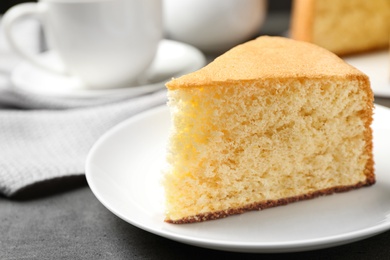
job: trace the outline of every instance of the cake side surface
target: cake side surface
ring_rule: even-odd
[[[211,220],[215,220],[223,218],[230,216],[244,213],[250,211],[258,211],[274,207],[281,206],[300,201],[308,200],[316,198],[322,196],[331,195],[335,193],[347,192],[348,191],[375,184],[375,179],[367,179],[367,181],[363,183],[359,183],[352,186],[334,187],[330,189],[323,190],[305,194],[303,195],[275,200],[263,201],[246,205],[239,208],[223,210],[221,211],[201,213],[201,214],[189,216],[174,220],[170,219],[165,219],[166,222],[174,224],[186,224],[206,221]]]
[[[168,161],[171,166],[165,173],[164,182],[167,204],[167,222],[176,223],[188,223],[224,217],[233,214],[275,206],[340,191],[348,190],[373,184],[375,180],[372,153],[372,134],[370,126],[372,120],[373,98],[367,77],[357,75],[351,78],[333,77],[277,79],[266,79],[254,82],[244,81],[232,84],[177,88],[169,91],[169,100],[173,121],[173,129],[169,149]]]

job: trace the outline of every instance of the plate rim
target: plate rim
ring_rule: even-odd
[[[27,86],[24,80],[19,75],[24,67],[27,66],[33,67],[34,69],[42,71],[42,69],[34,67],[33,65],[29,65],[27,61],[23,60],[17,64],[11,72],[10,81],[13,89],[31,94],[47,97],[57,98],[74,99],[108,98],[116,97],[125,93],[126,93],[130,96],[137,96],[155,91],[164,87],[164,83],[170,79],[167,79],[152,83],[147,83],[142,85],[123,88],[95,89],[78,89],[73,93],[63,93],[49,92],[45,93],[41,90],[31,90],[31,86]],[[159,44],[160,48],[165,44],[179,46],[186,49],[192,53],[194,61],[190,68],[184,70],[179,74],[185,74],[201,68],[206,64],[206,56],[200,50],[193,46],[186,43],[168,39],[162,39]],[[53,52],[52,50],[48,50],[48,51],[36,54],[36,56],[43,56]],[[133,94],[131,94],[131,90],[138,90]],[[177,75],[172,75],[172,77],[179,76]],[[69,80],[73,80],[70,76]]]
[[[370,80],[371,87],[373,91],[375,97],[381,97],[383,98],[390,97],[390,82],[386,81],[388,85],[382,85],[378,86],[374,84],[378,79],[378,77],[387,77],[390,75],[389,71],[390,67],[390,63],[388,54],[389,54],[388,50],[380,49],[381,50],[376,50],[364,53],[361,53],[352,55],[348,55],[342,58],[345,62],[354,67],[368,76]],[[376,67],[378,65],[387,67],[387,75],[384,75],[376,73],[374,77],[372,72],[369,68],[373,66],[374,62],[365,62],[364,65],[365,66],[361,65],[361,61],[367,59],[379,59],[381,63],[375,63]]]
[[[140,120],[163,113],[169,112],[167,105],[160,105],[129,118],[115,126],[101,136],[93,146],[87,156],[85,171],[87,182],[91,190],[97,199],[110,211],[115,215],[128,223],[153,234],[183,243],[201,247],[226,251],[238,252],[269,253],[295,252],[321,249],[353,242],[377,235],[390,229],[390,220],[371,226],[356,230],[335,235],[327,236],[314,239],[305,239],[277,242],[251,242],[229,241],[222,241],[215,239],[202,238],[194,237],[183,234],[175,233],[146,226],[125,216],[113,209],[108,201],[101,194],[96,187],[94,183],[92,170],[90,169],[92,160],[94,155],[98,151],[101,144],[105,142],[119,131]],[[390,114],[390,108],[375,103],[375,107]]]

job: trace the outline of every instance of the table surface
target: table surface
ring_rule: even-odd
[[[55,182],[45,183],[26,189],[21,195],[12,199],[0,197],[0,259],[174,259],[229,258],[256,259],[260,257],[264,259],[279,259],[290,255],[305,259],[390,259],[390,231],[381,234],[367,239],[342,246],[320,250],[288,254],[248,254],[227,252],[200,248],[172,241],[147,232],[137,228],[118,218],[104,207],[95,197],[88,186],[84,176],[61,179]],[[390,107],[390,98],[376,98],[375,103]]]

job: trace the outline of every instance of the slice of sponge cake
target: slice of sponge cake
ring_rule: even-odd
[[[373,171],[372,134],[370,126],[372,119],[373,97],[367,76],[344,62],[335,55],[324,49],[311,44],[278,37],[264,36],[233,48],[200,70],[173,80],[167,83],[170,110],[172,117],[172,129],[168,151],[168,168],[164,174],[164,184],[166,199],[166,221],[172,223],[188,223],[220,218],[252,210],[258,210],[341,191],[345,191],[373,184],[375,180]]]

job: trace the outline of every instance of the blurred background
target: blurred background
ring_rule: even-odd
[[[2,14],[12,6],[20,3],[27,2],[37,2],[35,1],[18,0],[1,0],[0,3],[0,13]]]
[[[289,25],[289,18],[288,20],[289,15],[286,16],[286,13],[290,13],[291,8],[292,4],[292,0],[273,0],[267,2],[268,15],[262,28],[260,34],[267,34],[271,35],[275,34],[275,31],[287,30]],[[0,14],[4,13],[12,6],[20,3],[27,2],[36,2],[38,1],[18,0],[0,0]]]
[[[265,19],[261,21],[258,31],[251,37],[255,37],[258,35],[287,35],[290,24],[290,13],[293,0],[273,0],[271,1],[266,1],[266,6]],[[250,39],[246,37],[239,42],[234,43],[216,50],[208,50],[199,45],[191,39],[186,39],[184,35],[179,35],[183,37],[177,37],[171,34],[172,31],[166,31],[165,38],[174,40],[190,44],[209,54],[217,55],[229,49],[237,44]],[[18,37],[24,39],[25,44],[35,45],[31,48],[34,50],[38,48],[39,52],[44,51],[48,49],[47,43],[45,40],[41,30],[40,39],[38,42],[34,42],[33,38],[29,40],[27,33],[24,33]],[[37,2],[37,0],[34,1],[30,0],[0,0],[0,15],[5,13],[10,8],[14,5],[26,2]],[[34,31],[34,28],[39,27],[37,22],[31,23],[30,19],[30,23],[26,26],[32,28],[24,31]],[[212,32],[210,33],[217,37],[210,37],[210,41],[214,41],[218,38],[220,43],[225,41],[224,37],[216,36]],[[168,21],[166,19],[164,23],[168,29],[172,27],[172,23],[168,25]],[[174,24],[177,24],[178,17],[169,20]],[[204,44],[210,44],[205,40],[199,39],[200,42],[204,40]],[[194,35],[199,35],[195,29],[194,31]],[[167,5],[172,2],[167,0]],[[207,32],[203,35],[207,38]],[[236,38],[240,38],[240,36],[236,34]],[[169,17],[175,17],[175,15],[171,16]],[[193,15],[197,15],[195,12]],[[182,27],[179,24],[178,27]],[[243,31],[241,34],[245,34]],[[220,34],[226,34],[225,32]],[[218,46],[215,43],[214,46]],[[213,40],[212,38],[217,38]]]
[[[268,5],[269,7],[269,11],[279,12],[282,11],[289,11],[291,7],[291,0],[271,0],[273,1],[269,1]],[[0,13],[3,13],[12,6],[20,3],[27,2],[36,2],[36,1],[16,0],[1,0],[0,3]]]

